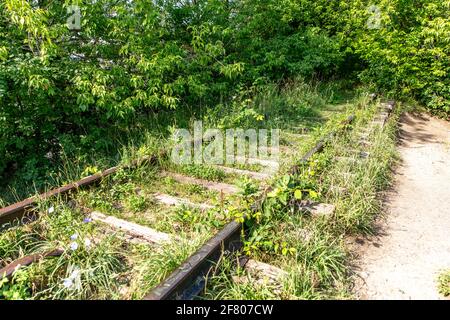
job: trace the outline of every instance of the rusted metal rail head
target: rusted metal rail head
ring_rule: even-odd
[[[24,266],[28,266],[36,262],[48,257],[56,257],[60,256],[64,253],[64,249],[55,249],[48,252],[34,254],[23,257],[14,261],[3,268],[0,269],[0,280],[5,277],[9,279],[12,277],[17,268]]]
[[[144,297],[144,300],[191,300],[199,296],[206,286],[207,277],[212,274],[213,269],[219,263],[221,258],[230,256],[235,252],[241,249],[243,245],[241,236],[244,231],[244,225],[233,220],[225,226],[219,233],[212,238],[162,282],[150,291],[150,293]],[[299,162],[307,161],[315,153],[322,151],[328,139],[338,132],[332,132],[317,143]],[[340,124],[344,125],[348,125],[355,119],[355,115],[351,115]],[[270,188],[265,190],[264,194],[270,191]],[[295,165],[291,171],[296,167]]]
[[[299,164],[293,166],[289,172],[289,173],[294,175],[299,173],[300,167],[303,164],[309,161],[312,156],[317,153],[322,151],[329,140],[339,132],[339,130],[330,133],[324,137],[319,140],[314,147],[310,150],[300,159]],[[342,127],[351,124],[354,120],[356,115],[352,114],[343,121],[341,123]]]
[[[241,249],[242,245],[241,239],[242,225],[236,221],[232,221],[225,226],[220,232],[199,249],[196,253],[191,256],[167,278],[150,292],[143,300],[191,300],[200,294],[206,285],[206,280],[211,271],[213,266],[220,260],[222,256],[227,256]]]
[[[100,173],[94,174],[72,183],[26,199],[22,201],[0,209],[0,227],[17,219],[21,219],[27,216],[27,214],[37,206],[39,201],[45,200],[57,196],[67,195],[78,190],[78,189],[90,186],[99,182],[106,177],[117,172],[121,168],[129,168],[137,166],[145,162],[154,163],[158,156],[153,156],[134,161],[129,165],[123,167],[119,166],[112,167]]]

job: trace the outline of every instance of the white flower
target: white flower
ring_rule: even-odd
[[[78,268],[75,268],[77,269],[73,270],[69,277],[64,279],[63,282],[63,286],[67,289],[73,287],[75,279],[76,281],[80,276],[80,272]]]
[[[86,248],[90,248],[92,243],[91,244],[91,240],[87,238],[84,240],[84,244]]]
[[[65,288],[69,288],[73,286],[74,283],[72,279],[71,278],[67,278],[63,280],[63,285]]]
[[[75,269],[71,274],[69,278],[73,280],[74,280],[80,276],[80,272],[79,269]]]
[[[78,243],[76,242],[72,242],[70,245],[70,249],[73,251],[77,250],[78,248]]]
[[[55,210],[54,206],[52,206],[48,209],[48,213],[51,214],[55,211]]]
[[[74,234],[69,238],[74,241],[75,240],[79,237],[78,236],[77,234]]]

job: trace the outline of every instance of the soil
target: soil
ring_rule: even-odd
[[[444,299],[438,293],[436,280],[439,273],[446,269],[450,269],[450,123],[427,115],[406,113],[400,119],[399,148],[401,163],[396,169],[393,188],[386,195],[382,218],[377,222],[375,237],[357,239],[356,244],[357,261],[355,268],[356,278],[354,292],[359,299]]]

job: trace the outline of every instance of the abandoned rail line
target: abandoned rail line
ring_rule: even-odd
[[[144,300],[187,299],[193,299],[201,294],[206,285],[207,279],[221,259],[231,256],[242,249],[243,243],[243,236],[246,232],[244,224],[233,219],[229,222],[168,276],[145,296]],[[56,197],[65,196],[66,201],[79,190],[99,183],[103,179],[116,173],[120,167],[112,167],[98,174],[89,176],[78,181],[0,209],[0,226],[20,220],[23,224],[34,220],[36,214],[35,209],[40,201]],[[124,233],[128,236],[128,241],[138,241],[158,246],[171,241],[178,240],[178,236],[161,232],[143,225],[97,211],[92,210],[87,212],[89,219]],[[163,172],[161,175],[168,176],[181,183],[189,183],[198,185],[221,194],[235,194],[238,190],[235,185],[210,181],[173,172]],[[60,248],[55,248],[46,252],[26,256],[12,262],[0,270],[0,277],[11,277],[18,267],[30,265],[40,260],[61,255],[65,252]],[[341,130],[345,130],[355,120],[355,115],[351,115],[341,123],[340,128],[323,137],[296,163],[290,168],[289,173],[294,175],[298,172],[300,164],[307,162],[313,155],[322,151],[327,146],[327,142]],[[284,271],[273,266],[253,260],[242,254],[238,264],[243,268],[258,270],[269,275],[275,281]],[[210,209],[211,205],[193,203],[189,200],[160,193],[156,193],[155,200],[166,206],[184,206],[195,207],[203,211]],[[333,211],[333,206],[322,203],[305,203],[305,210],[315,214],[326,214]],[[394,102],[384,103],[380,114],[373,124],[384,126],[394,106]],[[269,179],[271,176],[252,171],[233,168],[227,168],[227,172],[234,173],[240,175],[244,174],[262,181]],[[252,209],[257,210],[271,189],[271,185],[266,185],[261,195],[255,202]],[[154,163],[161,154],[134,162],[127,167],[132,168],[140,165],[144,162]],[[365,146],[364,136],[361,136],[360,145]],[[259,162],[264,167],[268,162]]]

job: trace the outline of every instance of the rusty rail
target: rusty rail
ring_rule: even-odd
[[[112,167],[100,173],[94,174],[72,183],[26,199],[22,201],[0,209],[0,227],[6,223],[10,223],[17,219],[20,219],[27,215],[28,212],[35,208],[39,201],[62,195],[70,194],[71,192],[75,192],[79,189],[92,185],[99,182],[104,178],[116,172],[121,168],[131,168],[140,165],[145,162],[153,163],[159,157],[155,156],[145,158],[134,161],[129,165]]]
[[[64,253],[64,249],[56,249],[42,253],[39,253],[26,256],[18,259],[9,264],[0,270],[0,280],[3,278],[11,278],[17,268],[30,265],[33,263],[48,257],[53,257],[60,256]]]

